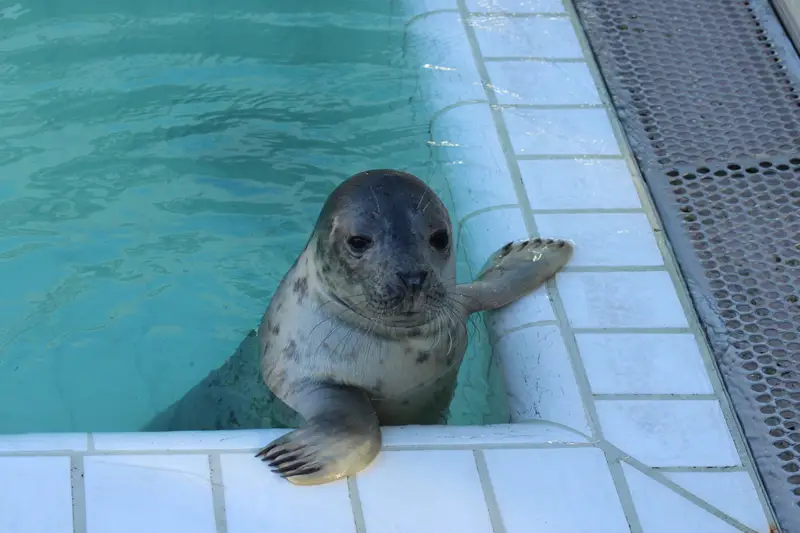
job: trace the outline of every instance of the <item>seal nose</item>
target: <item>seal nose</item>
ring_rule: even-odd
[[[397,275],[406,288],[415,291],[421,290],[429,272],[423,271],[416,271],[414,272],[398,272]]]

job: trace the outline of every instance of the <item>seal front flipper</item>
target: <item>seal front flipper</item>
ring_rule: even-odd
[[[466,309],[469,313],[498,308],[509,304],[534,290],[551,278],[567,264],[573,253],[573,246],[568,242],[563,240],[535,238],[508,243],[491,256],[474,283],[457,286],[456,291],[464,301]]]
[[[373,461],[381,448],[381,434],[378,417],[365,391],[355,387],[321,383],[305,383],[291,392],[288,400],[306,420],[299,428],[284,435],[263,448],[256,456],[269,464],[273,471],[296,485],[316,485],[326,483],[357,474]]]

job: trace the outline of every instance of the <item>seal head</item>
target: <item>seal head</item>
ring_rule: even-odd
[[[316,248],[315,253],[321,279],[333,298],[362,318],[385,327],[404,328],[422,326],[446,311],[448,288],[455,286],[455,262],[452,243],[452,226],[445,206],[435,193],[420,179],[410,174],[393,170],[371,170],[353,176],[335,189],[324,205],[315,227]]]

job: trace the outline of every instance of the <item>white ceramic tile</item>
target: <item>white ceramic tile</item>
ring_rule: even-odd
[[[498,209],[485,212],[469,218],[461,228],[460,242],[466,249],[468,262],[473,273],[476,277],[486,261],[493,253],[506,244],[511,241],[528,238],[527,230],[520,210],[516,208],[509,209]]]
[[[357,482],[366,528],[369,533],[440,533],[446,531],[454,531],[476,533],[491,533],[492,529],[484,496],[478,475],[473,453],[465,450],[431,450],[421,451],[384,452],[379,455],[372,466],[358,475]]]
[[[620,155],[620,150],[605,109],[548,109],[504,108],[503,114],[514,151],[518,155]]]
[[[486,314],[486,324],[499,336],[510,330],[525,325],[545,321],[554,321],[556,318],[548,292],[542,287],[504,307],[490,312]]]
[[[623,463],[623,468],[642,528],[643,533],[674,533],[678,531],[694,531],[706,533],[740,533],[739,529],[704,510],[682,496],[628,465]]]
[[[190,531],[194,533],[216,533],[212,499],[208,459],[207,455],[154,455],[132,456],[117,455],[113,456],[88,456],[84,460],[87,533],[173,533],[177,531]]]
[[[571,159],[573,160],[520,160],[518,164],[532,209],[592,209],[641,208],[640,200],[626,161],[618,160]]]
[[[686,466],[737,466],[741,462],[719,404],[716,400],[602,400],[595,403],[600,422],[606,439],[626,453],[652,467]]]
[[[270,532],[315,533],[323,531],[327,533],[356,533],[346,480],[342,480],[328,484],[304,487],[293,485],[270,471],[266,464],[251,454],[222,454],[220,459],[225,495],[225,504],[228,533],[257,533]]]
[[[504,154],[488,104],[469,104],[443,112],[432,124],[433,148],[440,163],[440,168],[449,184],[454,206],[452,216],[457,220],[461,220],[469,214],[481,209],[494,206],[519,204],[519,198],[511,180]]]
[[[469,22],[473,27],[483,57],[533,57],[557,59],[583,59],[583,53],[570,19],[566,17],[508,17],[495,16],[491,17],[472,17]]]
[[[561,0],[466,0],[467,9],[471,12],[508,13],[560,13],[565,11]]]
[[[86,451],[87,447],[87,435],[83,433],[64,433],[62,434],[30,434],[8,435],[0,435],[0,452],[30,452],[53,451]]]
[[[590,432],[579,389],[564,342],[557,326],[539,326],[526,328],[506,335],[499,340],[496,347],[502,359],[502,366],[506,383],[509,405],[513,421],[517,422],[534,419],[544,420],[565,425],[588,436]]]
[[[472,49],[459,14],[447,12],[431,14],[416,20],[408,26],[406,42],[406,54],[417,68],[419,86],[422,101],[432,115],[446,106],[462,101],[477,100],[486,100],[486,94],[473,57]]]
[[[500,104],[557,105],[581,105],[602,103],[587,63],[573,63],[538,61],[503,61],[486,63],[492,87]]]
[[[200,431],[119,433],[100,433],[92,434],[95,450],[100,451],[163,451],[167,452],[182,451],[213,450],[246,450],[259,449],[289,430],[285,429],[266,429],[261,430]]]
[[[688,323],[669,274],[664,271],[641,271],[639,272],[563,272],[558,274],[556,281],[570,324],[576,328],[613,328],[634,327],[644,328],[687,327]]]
[[[1,457],[0,465],[0,531],[11,533],[72,533],[73,529],[71,477],[70,476],[70,457]]]
[[[760,532],[766,532],[770,530],[767,518],[755,488],[748,472],[664,472],[665,476],[683,488],[754,530]]]
[[[713,394],[713,389],[695,338],[690,334],[576,334],[576,340],[592,391],[596,394]]]
[[[530,533],[534,531],[581,533],[630,533],[602,450],[594,448],[570,449],[488,450],[484,452],[489,474],[501,517],[507,533]]]
[[[535,214],[535,221],[540,234],[572,240],[575,246],[575,251],[569,266],[659,266],[664,264],[662,255],[659,249],[647,216],[643,213],[600,213],[578,214]]]
[[[513,445],[551,443],[561,442],[565,444],[588,441],[574,433],[557,426],[542,421],[542,423],[482,425],[478,426],[408,426],[383,428],[383,447],[390,446],[394,448],[426,446],[427,447],[477,447],[493,444]]]

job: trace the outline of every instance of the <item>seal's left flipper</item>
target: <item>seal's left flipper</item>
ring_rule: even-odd
[[[296,485],[318,485],[357,474],[374,460],[381,448],[381,434],[378,417],[366,393],[358,388],[327,383],[308,383],[289,393],[306,422],[297,429],[277,438],[255,455],[263,461],[268,463],[274,472]]]
[[[491,256],[478,276],[476,281],[470,284],[460,285],[456,289],[465,301],[465,305],[469,313],[502,307],[511,303],[534,290],[551,278],[567,264],[573,253],[573,246],[568,242],[563,240],[535,238],[508,243]]]

